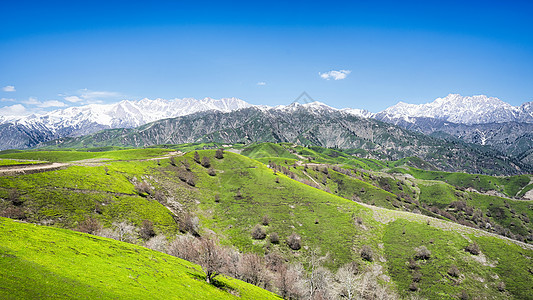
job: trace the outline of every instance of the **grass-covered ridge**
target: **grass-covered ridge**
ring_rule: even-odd
[[[218,288],[205,282],[200,267],[186,261],[158,252],[141,247],[113,240],[61,229],[20,223],[0,217],[0,285],[0,299],[43,299],[47,298],[112,299],[278,299],[276,295],[254,286],[231,278],[218,277],[222,288]]]

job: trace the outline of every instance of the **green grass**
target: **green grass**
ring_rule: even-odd
[[[455,232],[440,230],[422,223],[412,222],[405,220],[398,220],[388,224],[383,238],[390,274],[397,284],[404,297],[410,294],[408,288],[416,271],[423,275],[419,285],[421,296],[430,299],[456,299],[463,290],[471,297],[488,298],[509,298],[511,294],[518,299],[528,299],[532,295],[533,283],[533,276],[527,271],[532,265],[527,253],[532,253],[532,250],[525,250],[515,245],[493,237],[480,237],[469,234],[464,237]],[[431,257],[428,261],[418,260],[418,271],[408,268],[408,261],[415,255],[415,247],[425,246],[432,252]],[[480,245],[482,255],[475,256],[463,250],[471,242],[467,239],[475,241]],[[455,264],[461,272],[461,276],[456,279],[447,274],[448,269]],[[496,287],[500,281],[505,281],[508,293],[499,292]],[[489,261],[480,261],[485,256]]]
[[[131,149],[102,152],[94,151],[78,151],[74,150],[66,151],[43,151],[39,150],[18,152],[14,153],[0,154],[0,159],[4,158],[9,159],[32,159],[53,162],[68,162],[81,160],[98,158],[116,160],[124,160],[148,158],[161,156],[171,151],[167,149],[157,149],[147,148],[145,149]]]
[[[34,164],[43,163],[38,161],[23,160],[5,159],[0,159],[0,166],[8,166],[21,165]]]
[[[71,231],[16,222],[0,217],[0,299],[35,299],[56,298],[101,299],[277,299],[276,295],[249,284],[231,278],[219,277],[219,281],[223,289],[208,284],[203,280],[204,276],[199,266],[165,254],[134,245]]]
[[[444,230],[440,227],[458,229],[458,225],[440,221],[441,227],[425,225],[426,216],[369,208],[347,199],[356,194],[361,201],[399,210],[413,210],[415,201],[397,195],[407,193],[423,203],[445,208],[453,201],[462,200],[485,211],[494,211],[493,207],[505,207],[504,213],[498,224],[523,229],[524,223],[516,223],[518,215],[525,211],[529,216],[528,202],[506,200],[501,198],[460,191],[453,186],[437,180],[397,179],[395,175],[360,169],[352,164],[346,166],[353,174],[349,176],[329,169],[329,178],[320,170],[316,171],[311,167],[304,171],[304,166],[292,167],[296,159],[266,156],[260,158],[264,163],[235,153],[225,152],[223,160],[214,158],[215,150],[198,150],[199,155],[209,157],[216,176],[210,176],[206,168],[194,162],[194,151],[177,158],[178,166],[172,166],[167,158],[160,161],[124,160],[133,157],[146,158],[145,148],[138,151],[125,150],[96,153],[103,157],[116,157],[98,166],[71,166],[63,170],[11,177],[0,177],[0,198],[5,198],[10,190],[16,187],[33,223],[52,218],[58,227],[74,228],[78,222],[91,215],[108,225],[113,221],[127,219],[138,225],[145,218],[153,220],[158,231],[170,235],[176,233],[177,228],[167,208],[152,199],[136,195],[132,183],[133,178],[146,180],[169,199],[178,202],[180,207],[193,212],[200,218],[200,233],[215,232],[223,244],[233,246],[244,252],[266,253],[272,251],[278,252],[291,262],[305,262],[311,250],[318,249],[323,254],[330,252],[331,258],[325,265],[333,270],[345,263],[355,261],[363,268],[378,263],[392,280],[386,284],[398,290],[403,297],[410,296],[407,288],[411,282],[411,274],[405,263],[414,253],[414,248],[425,244],[434,254],[434,258],[420,266],[423,277],[419,294],[430,299],[453,298],[464,290],[472,297],[479,294],[488,298],[514,297],[521,299],[530,292],[531,276],[528,270],[533,252],[494,237],[483,238],[481,233],[463,227],[457,232]],[[328,193],[293,180],[268,168],[265,160],[272,160],[288,168],[299,177],[305,179],[307,174],[333,192]],[[252,240],[251,230],[265,215],[270,216],[270,224],[264,227],[268,235],[277,232],[280,237],[280,244],[274,245],[265,240]],[[469,239],[479,241],[485,256],[489,258],[489,266],[476,261],[462,249],[469,243]],[[276,151],[282,155],[290,154],[290,144],[254,148],[257,156],[272,155]],[[190,163],[192,174],[197,179],[194,187],[179,180],[180,165],[185,159]],[[302,236],[302,249],[293,252],[284,242],[292,232]],[[359,251],[363,245],[369,245],[377,255],[373,263],[362,261]],[[454,263],[466,277],[456,284],[445,272]],[[494,288],[503,279],[509,290],[503,294]],[[102,214],[96,214],[93,207],[98,203],[105,204]],[[376,162],[375,167],[385,170],[388,162]],[[337,150],[329,149],[324,155],[337,156]],[[355,160],[368,166],[373,160]],[[383,216],[394,221],[387,224],[382,223]],[[354,222],[357,217],[362,218],[362,226]],[[395,201],[401,204],[398,208],[390,205]],[[106,175],[103,167],[108,167],[110,175]],[[503,257],[505,252],[510,252],[509,258]],[[315,150],[302,147],[299,151]],[[498,247],[488,247],[492,242]],[[214,201],[217,194],[221,201]]]

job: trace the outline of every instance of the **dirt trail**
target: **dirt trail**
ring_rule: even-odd
[[[0,169],[0,176],[6,176],[20,174],[28,174],[41,172],[57,170],[68,165],[68,163],[53,163],[49,164],[43,164],[20,166],[12,166],[14,167]]]

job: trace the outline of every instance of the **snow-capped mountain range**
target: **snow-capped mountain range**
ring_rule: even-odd
[[[57,110],[41,115],[32,115],[24,117],[0,120],[0,124],[5,123],[17,124],[30,126],[35,125],[41,125],[53,130],[59,130],[66,127],[77,127],[82,124],[88,124],[92,123],[111,128],[128,128],[135,127],[158,120],[186,115],[198,112],[212,110],[226,112],[252,106],[241,99],[233,98],[216,99],[208,98],[197,100],[192,98],[174,99],[169,100],[161,99],[150,100],[146,98],[138,101],[125,100],[112,104],[93,104],[77,107],[72,107],[65,109]]]
[[[450,94],[443,98],[438,98],[431,103],[423,104],[409,104],[402,102],[390,107],[379,113],[373,116],[379,119],[384,120],[404,119],[402,120],[413,123],[415,118],[431,118],[459,124],[465,124],[469,125],[474,124],[499,123],[510,122],[533,123],[533,102],[529,102],[525,103],[520,106],[513,106],[497,98],[483,95],[469,96],[462,96],[458,94]]]
[[[228,112],[250,107],[255,107],[264,110],[293,112],[302,109],[319,114],[325,111],[352,115],[364,118],[373,118],[414,130],[422,131],[427,134],[437,131],[443,131],[443,127],[446,122],[469,125],[476,124],[514,122],[533,124],[533,101],[516,107],[495,98],[482,95],[467,97],[451,94],[427,104],[409,104],[401,102],[377,114],[362,109],[350,108],[337,109],[320,102],[302,104],[297,102],[289,105],[270,106],[262,105],[253,105],[236,98],[215,99],[207,98],[200,100],[189,98],[167,100],[163,99],[144,99],[136,101],[125,100],[112,104],[95,104],[52,111],[41,115],[33,115],[16,118],[0,117],[0,149],[33,147],[43,142],[65,137],[74,137],[94,133],[104,129],[137,127],[157,120],[188,115],[199,112],[213,111]],[[473,136],[469,142],[476,141]],[[458,134],[447,132],[453,135]]]

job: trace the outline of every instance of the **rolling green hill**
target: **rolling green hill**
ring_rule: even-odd
[[[20,223],[0,217],[0,298],[9,299],[164,299],[279,299],[276,295],[252,285],[228,277],[220,277],[221,289],[208,284],[202,279],[203,274],[199,266],[168,255],[131,244],[62,229]]]
[[[26,175],[0,177],[1,207],[16,207],[23,211],[25,220],[73,229],[89,217],[99,220],[104,227],[111,228],[114,222],[129,221],[139,228],[143,220],[151,220],[157,233],[171,237],[179,232],[179,221],[185,213],[199,217],[199,235],[217,234],[222,244],[235,247],[240,251],[260,254],[277,253],[291,263],[302,263],[309,273],[309,261],[316,252],[330,257],[323,264],[333,272],[348,263],[355,263],[363,276],[374,273],[377,285],[386,286],[404,299],[415,295],[431,299],[453,299],[465,294],[470,297],[527,299],[533,292],[533,251],[531,246],[451,222],[420,204],[416,207],[431,216],[401,211],[415,206],[404,197],[396,198],[401,193],[422,195],[421,187],[427,180],[413,178],[398,185],[396,176],[385,172],[388,168],[399,167],[399,163],[360,159],[333,149],[327,150],[268,144],[242,152],[268,160],[277,159],[276,164],[286,168],[276,171],[259,161],[226,150],[223,158],[215,158],[215,150],[204,150],[178,155],[157,158],[141,149],[98,153],[100,157],[112,159],[86,162],[72,162],[62,170]],[[317,181],[320,188],[330,188],[330,193],[292,179],[291,174]],[[301,249],[293,250],[285,243],[292,233],[301,236]],[[332,162],[341,158],[347,163],[345,168],[329,166],[326,173],[321,159]],[[266,239],[253,239],[251,232],[258,225],[266,232]],[[305,161],[304,150],[314,154],[306,170],[304,164],[292,165],[297,161]],[[479,245],[480,254],[472,255],[464,249],[474,242]],[[416,253],[424,245],[431,253],[429,257],[417,258]],[[10,202],[11,190],[17,190],[20,201]],[[363,249],[371,249],[372,257],[370,261],[361,255]],[[139,264],[149,267],[153,262],[139,258]],[[351,199],[355,191],[360,192],[364,188],[356,203]],[[449,275],[447,270],[457,266],[459,274]],[[275,232],[279,237],[279,243],[269,242]],[[372,202],[393,210],[365,205]],[[30,159],[31,152],[16,153]],[[145,182],[147,187],[139,189],[137,182]],[[167,155],[168,150],[155,150],[161,155]],[[264,216],[268,217],[268,225],[262,222]],[[412,196],[411,201],[423,201]],[[448,185],[453,193],[456,187]]]

